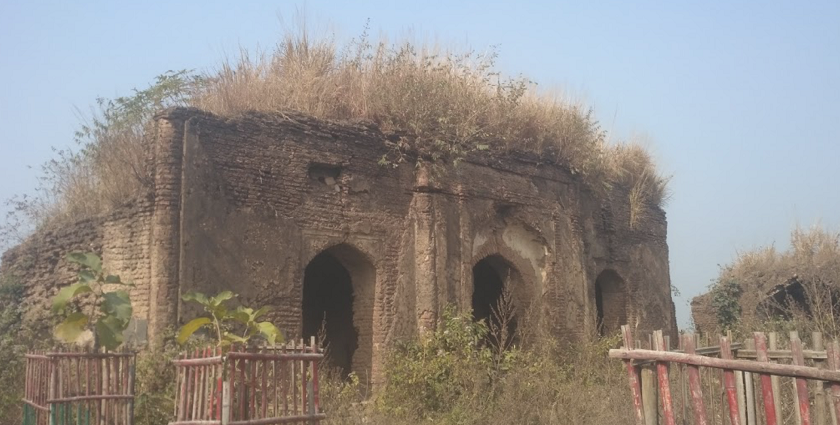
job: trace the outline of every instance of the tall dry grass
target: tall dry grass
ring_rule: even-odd
[[[144,148],[153,113],[159,108],[177,105],[194,106],[226,117],[250,111],[275,112],[295,110],[321,118],[341,120],[364,119],[377,123],[384,132],[401,135],[392,155],[381,159],[383,163],[397,165],[409,150],[440,166],[456,163],[475,151],[490,151],[489,155],[518,150],[538,154],[544,161],[564,165],[605,197],[616,184],[630,192],[631,225],[635,225],[651,207],[661,205],[665,201],[667,179],[661,175],[647,151],[638,145],[609,143],[591,110],[580,102],[537,90],[536,85],[525,77],[504,77],[495,69],[496,52],[462,52],[409,43],[372,42],[366,35],[342,44],[330,38],[312,37],[305,31],[287,33],[271,52],[241,51],[238,57],[224,59],[216,70],[196,76],[183,71],[163,74],[151,87],[112,101],[99,100],[99,106],[77,135],[78,149],[58,151],[55,159],[45,164],[39,194],[11,201],[16,214],[39,226],[87,218],[110,210],[150,186]],[[23,227],[19,224],[7,225],[0,233],[6,237]]]
[[[505,78],[495,68],[496,52],[459,52],[409,43],[370,42],[365,35],[342,46],[328,38],[314,39],[305,34],[286,34],[273,52],[253,55],[243,50],[238,58],[226,60],[216,72],[205,75],[206,86],[191,100],[194,106],[222,115],[233,115],[248,111],[280,112],[291,109],[327,119],[368,119],[378,124],[383,131],[401,133],[409,147],[434,160],[455,160],[475,150],[524,151],[538,154],[548,161],[568,166],[572,172],[582,175],[593,187],[601,189],[618,183],[632,190],[635,207],[659,205],[665,200],[667,180],[659,172],[647,150],[636,144],[610,144],[590,109],[582,103],[538,90],[533,82],[524,77]]]
[[[735,261],[721,270],[718,282],[732,282],[739,286],[741,293],[736,301],[742,308],[739,328],[758,330],[766,329],[783,330],[789,328],[801,331],[819,331],[829,336],[840,337],[840,231],[832,231],[820,225],[816,225],[809,228],[797,227],[791,232],[790,245],[785,251],[771,245],[740,253]],[[803,288],[803,300],[784,299],[780,302],[770,301],[767,296],[774,288],[795,282]]]

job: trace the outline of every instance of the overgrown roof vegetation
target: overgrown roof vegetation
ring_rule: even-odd
[[[733,280],[739,282],[744,289],[765,292],[796,277],[800,280],[816,281],[840,287],[840,232],[832,232],[820,225],[809,228],[796,227],[791,233],[790,248],[786,250],[780,250],[772,245],[740,253],[734,262],[721,270],[720,280]]]
[[[785,316],[794,318],[807,316],[807,321],[823,332],[833,335],[840,335],[840,303],[831,294],[840,290],[840,232],[833,232],[821,226],[816,226],[806,229],[798,227],[791,232],[790,249],[780,251],[773,245],[741,253],[733,262],[722,269],[716,283],[711,288],[712,299],[720,325],[727,327],[745,319],[750,326],[760,326],[753,321],[761,321],[769,318],[757,316],[756,308],[763,302],[767,302],[769,292],[775,288],[793,282],[801,284],[804,290],[804,302],[809,303],[810,312],[793,311],[789,306],[779,306],[771,311],[785,310]]]
[[[367,119],[376,122],[384,132],[395,132],[403,136],[391,155],[382,159],[384,163],[397,165],[409,149],[438,164],[457,162],[473,151],[486,150],[493,152],[522,151],[538,154],[544,161],[564,165],[599,192],[618,184],[629,189],[635,220],[649,206],[661,205],[666,197],[666,182],[643,147],[635,144],[611,143],[587,106],[537,91],[534,83],[524,77],[505,78],[495,70],[496,53],[453,52],[405,43],[371,42],[366,35],[342,45],[329,38],[315,39],[304,33],[286,35],[271,53],[253,55],[243,50],[238,58],[224,60],[218,70],[198,75],[183,71],[160,75],[155,84],[128,97],[98,101],[99,113],[77,133],[80,151],[59,151],[56,159],[45,164],[41,189],[37,196],[12,199],[16,214],[6,227],[18,228],[20,219],[41,225],[94,216],[109,210],[150,184],[148,173],[142,166],[145,156],[143,145],[154,111],[167,106],[194,106],[226,117],[251,111],[272,112],[295,110],[324,119]]]

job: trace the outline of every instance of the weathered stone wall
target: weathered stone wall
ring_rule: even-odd
[[[135,221],[110,218],[82,224],[70,231],[72,243],[33,238],[23,246],[40,247],[42,260],[59,258],[69,248],[86,244],[104,248],[106,264],[127,269],[138,285],[137,315],[147,314],[152,338],[165,327],[190,319],[197,312],[179,302],[178,295],[193,289],[208,293],[228,288],[242,295],[244,303],[273,306],[270,319],[295,338],[302,333],[304,271],[314,258],[325,251],[342,265],[352,284],[352,327],[358,335],[351,368],[362,376],[375,377],[387,344],[430,328],[448,304],[470,309],[473,301],[473,267],[484,258],[510,285],[520,323],[541,327],[569,342],[597,334],[599,315],[596,297],[601,297],[617,322],[628,322],[639,332],[662,328],[676,333],[669,277],[665,214],[658,207],[647,208],[645,217],[631,229],[627,192],[617,189],[606,195],[592,193],[566,170],[520,154],[474,155],[455,167],[442,170],[408,162],[396,168],[379,165],[379,159],[391,151],[386,138],[375,126],[364,123],[333,123],[295,114],[222,118],[192,109],[174,109],[159,116],[150,155],[155,195],[147,203],[130,210],[141,214]],[[25,279],[35,296],[67,278],[54,267],[38,266]],[[604,295],[595,285],[602,272],[620,277],[620,291]],[[15,263],[20,247],[3,263]]]
[[[19,245],[5,252],[2,258],[2,273],[25,285],[25,320],[47,326],[53,324],[54,320],[50,312],[51,300],[61,287],[75,281],[78,268],[64,259],[68,253],[76,251],[101,253],[105,269],[121,276],[122,281],[135,283],[134,287],[129,290],[132,300],[136,325],[143,329],[149,317],[150,309],[150,270],[149,239],[151,231],[151,203],[146,199],[140,199],[104,217],[83,221],[55,230],[38,232]]]
[[[707,293],[694,297],[691,301],[691,311],[693,324],[696,332],[712,332],[716,330],[720,327],[718,321],[717,316],[712,304],[712,293]]]

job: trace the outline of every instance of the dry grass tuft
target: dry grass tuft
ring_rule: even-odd
[[[774,246],[762,247],[739,254],[736,260],[722,271],[721,278],[737,280],[747,290],[751,289],[766,291],[782,283],[795,276],[808,280],[825,280],[834,285],[840,285],[840,232],[832,232],[819,225],[808,228],[796,227],[791,233],[790,248],[785,251],[777,250]]]
[[[779,250],[772,246],[764,247],[739,254],[736,260],[721,271],[718,282],[733,282],[739,286],[742,293],[737,301],[742,308],[741,326],[760,329],[772,324],[800,325],[800,331],[817,330],[833,336],[840,336],[840,232],[832,232],[818,225],[810,228],[797,227],[792,232],[789,250]],[[776,287],[794,282],[803,286],[803,300],[795,301],[791,299],[782,300],[781,304],[768,301],[768,293]]]
[[[194,106],[222,115],[234,115],[247,111],[277,112],[292,109],[326,119],[368,119],[377,123],[383,131],[403,134],[411,147],[432,160],[457,160],[469,152],[481,150],[533,152],[549,161],[567,166],[599,190],[619,183],[634,191],[632,199],[638,210],[644,206],[659,205],[664,201],[667,179],[660,176],[649,154],[638,145],[607,144],[605,135],[589,109],[581,103],[537,91],[534,83],[524,77],[504,78],[495,69],[496,52],[478,53],[472,51],[461,53],[406,43],[393,44],[383,40],[372,45],[365,35],[341,47],[330,39],[313,39],[305,34],[287,34],[272,53],[253,56],[243,51],[238,59],[225,61],[219,70],[205,76],[206,86],[190,101]]]

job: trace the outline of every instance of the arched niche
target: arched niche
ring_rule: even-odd
[[[595,288],[596,322],[598,334],[602,336],[606,335],[610,335],[618,332],[621,326],[628,323],[628,293],[626,283],[616,271],[608,269],[601,272],[596,279]]]
[[[369,257],[354,247],[346,244],[341,244],[323,250],[308,263],[304,272],[302,311],[302,334],[307,340],[312,336],[322,339],[328,351],[329,362],[346,378],[351,371],[363,377],[369,373],[372,363],[373,339],[373,315],[376,274],[375,267]]]
[[[484,257],[475,263],[472,269],[472,287],[471,306],[475,320],[485,320],[490,328],[505,329],[505,339],[501,341],[498,335],[490,335],[490,341],[496,344],[508,345],[519,342],[518,326],[531,305],[532,293],[529,283],[525,282],[520,272],[511,262],[501,255],[497,254],[492,254]],[[509,308],[506,312],[503,299],[506,295]]]

